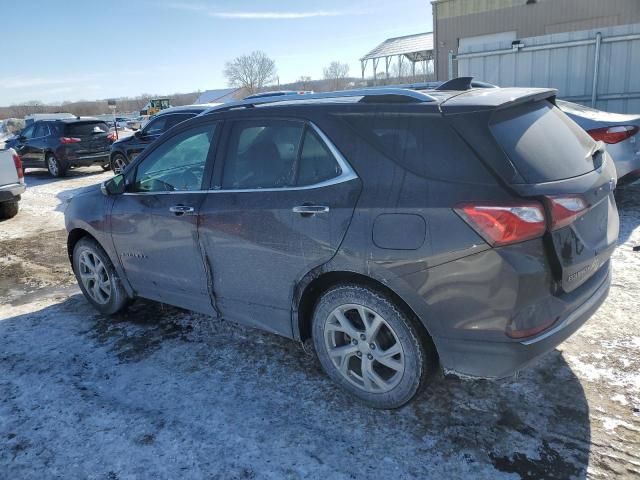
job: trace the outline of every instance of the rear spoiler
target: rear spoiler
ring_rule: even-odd
[[[555,98],[557,94],[557,89],[543,88],[487,88],[485,89],[474,89],[462,92],[456,95],[449,97],[440,104],[440,108],[443,114],[451,114],[477,111],[494,110],[509,108],[515,105],[530,102],[544,100],[548,100],[555,104]]]

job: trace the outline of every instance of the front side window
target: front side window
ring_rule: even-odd
[[[32,125],[23,129],[20,135],[23,137],[26,137],[24,138],[29,139],[33,137],[34,129],[35,128],[34,125]]]
[[[166,116],[162,116],[156,118],[152,120],[144,127],[143,131],[144,135],[154,136],[159,135],[165,131]]]
[[[163,115],[157,118],[151,122],[145,127],[144,132],[147,135],[153,136],[157,136],[163,133],[171,128],[176,125],[190,118],[192,118],[196,115],[190,114],[176,114],[172,115]]]
[[[341,171],[337,162],[326,146],[312,129],[302,122],[289,120],[253,120],[249,121],[236,121],[232,128],[225,158],[222,182],[222,189],[262,189],[283,188],[312,185],[340,175]]]
[[[192,128],[170,138],[147,156],[136,168],[135,180],[131,188],[132,192],[196,191],[201,189],[207,159],[210,149],[214,143],[217,130],[217,124],[208,124]]]

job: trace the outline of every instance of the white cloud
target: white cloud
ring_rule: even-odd
[[[342,11],[323,11],[289,12],[219,12],[209,11],[208,15],[215,18],[240,19],[299,19],[321,17],[334,17],[354,14],[352,12]]]
[[[258,20],[272,19],[281,20],[289,20],[324,17],[334,17],[352,15],[358,14],[358,12],[351,10],[321,10],[299,11],[219,11],[203,4],[181,3],[167,3],[165,7],[192,12],[205,13],[212,18]]]

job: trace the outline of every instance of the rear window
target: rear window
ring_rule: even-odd
[[[583,175],[595,169],[594,159],[589,155],[595,143],[585,131],[551,103],[545,102],[529,103],[495,113],[492,120],[491,129],[493,135],[519,172],[527,182],[536,183],[560,180]]]
[[[66,125],[65,130],[66,134],[70,136],[88,136],[96,134],[105,134],[109,132],[109,128],[106,123],[101,121],[97,122],[83,122],[68,124]]]

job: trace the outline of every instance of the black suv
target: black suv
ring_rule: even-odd
[[[428,92],[383,88],[322,94],[256,99],[213,109],[172,129],[143,153],[120,175],[73,198],[66,211],[69,256],[80,286],[88,300],[104,315],[120,311],[135,297],[148,298],[243,323],[312,344],[324,369],[337,383],[370,406],[388,408],[402,406],[418,392],[438,365],[446,372],[475,377],[508,377],[576,332],[606,298],[610,283],[610,258],[617,241],[619,222],[614,198],[615,168],[607,152],[555,106],[555,89],[473,89],[463,92]]]
[[[206,110],[220,104],[204,104],[202,105],[191,105],[179,107],[174,107],[163,110],[149,120],[147,124],[133,135],[114,142],[111,147],[110,158],[110,165],[112,170],[117,174],[122,172],[127,165],[149,145],[162,134],[174,126],[184,121],[194,117]]]
[[[26,127],[11,143],[11,147],[15,149],[22,159],[24,168],[47,168],[52,177],[63,177],[69,168],[77,166],[101,165],[106,171],[109,167],[109,142],[108,137],[109,127],[103,120],[86,117],[78,117],[73,119],[39,120]]]

